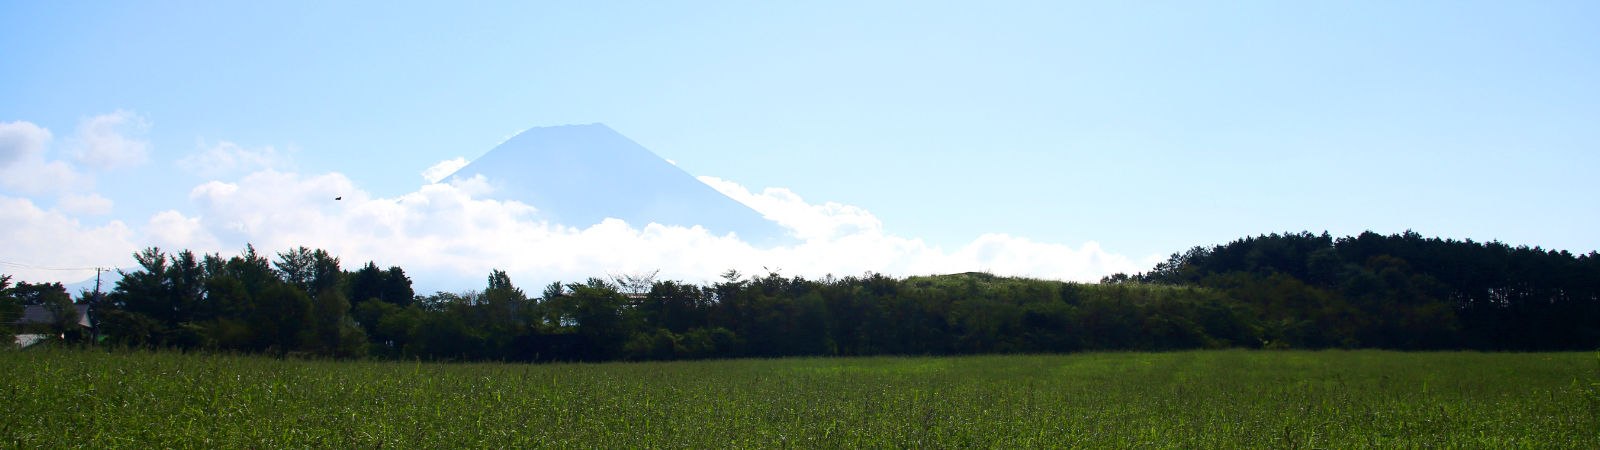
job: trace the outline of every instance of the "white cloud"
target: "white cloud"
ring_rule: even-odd
[[[143,140],[131,139],[125,136],[123,132],[142,133],[149,128],[149,123],[141,117],[129,111],[118,110],[112,113],[83,119],[77,131],[77,135],[72,138],[74,147],[71,153],[78,162],[93,169],[108,170],[133,166],[144,163],[148,157],[149,143]]]
[[[177,211],[169,210],[155,214],[149,221],[145,229],[145,245],[171,249],[186,249],[216,252],[221,251],[222,247],[213,235],[206,230],[198,218],[187,218]]]
[[[473,197],[480,197],[498,190],[498,183],[491,183],[483,174],[475,174],[473,177],[465,179],[458,177],[453,177],[446,183],[461,191],[464,194]]]
[[[62,161],[46,161],[45,154],[52,138],[51,132],[30,122],[17,121],[8,123],[0,123],[0,186],[27,194],[65,193],[93,189],[93,179],[76,171],[72,166]]]
[[[468,161],[461,157],[449,160],[445,160],[430,167],[422,172],[422,176],[430,183],[436,183],[468,164]]]
[[[0,122],[0,170],[26,159],[33,158],[41,159],[46,148],[52,137],[51,132],[30,122],[22,121]]]
[[[219,177],[225,175],[247,173],[263,170],[292,170],[294,165],[290,155],[294,150],[292,145],[287,153],[279,153],[273,146],[265,146],[252,150],[231,142],[223,141],[209,147],[203,140],[197,143],[200,150],[177,161],[178,166],[196,174],[209,177]]]
[[[63,193],[75,191],[84,191],[92,189],[94,185],[93,178],[77,172],[69,165],[61,161],[51,161],[19,164],[14,165],[5,171],[3,183],[6,187],[30,194]]]
[[[661,269],[664,277],[695,282],[710,279],[729,268],[758,273],[764,265],[791,275],[856,274],[868,271],[907,275],[987,270],[996,273],[1091,281],[1110,273],[1139,271],[1142,267],[1091,242],[1077,248],[996,234],[985,235],[950,254],[921,241],[884,234],[881,221],[860,208],[834,203],[811,205],[786,189],[770,188],[756,195],[735,184],[712,178],[706,181],[794,230],[806,243],[763,250],[728,236],[717,236],[701,228],[668,227],[657,224],[633,225],[612,218],[584,230],[532,220],[533,205],[472,198],[476,188],[459,180],[452,184],[434,183],[397,198],[373,198],[340,174],[305,176],[268,170],[252,174],[234,183],[210,182],[195,188],[190,195],[200,214],[191,218],[169,210],[152,219],[145,232],[150,240],[202,251],[231,253],[248,242],[265,251],[276,251],[302,245],[328,249],[352,264],[369,260],[405,267],[425,290],[429,286],[456,289],[475,287],[491,267],[507,270],[525,286],[557,279],[574,280],[615,272]]]
[[[132,264],[131,254],[137,249],[131,242],[134,232],[118,220],[97,227],[85,225],[56,211],[40,209],[28,199],[0,196],[0,260],[31,265],[60,268],[92,267],[110,265],[127,266]],[[16,281],[45,282],[76,282],[94,274],[92,270],[41,270],[4,267],[4,273],[16,276]]]
[[[96,194],[66,194],[59,198],[57,204],[58,209],[68,213],[82,215],[104,215],[110,213],[113,203],[112,201]]]
[[[999,274],[1023,274],[1084,281],[1097,281],[1100,277],[1116,272],[1136,272],[1144,269],[1130,263],[1126,257],[1104,252],[1096,242],[1087,242],[1078,251],[1065,245],[1032,242],[1028,239],[990,233],[981,236],[952,255],[954,259],[979,265],[984,269]]]
[[[817,205],[806,204],[799,196],[784,188],[767,188],[760,194],[754,194],[739,184],[708,176],[700,176],[701,181],[763,214],[767,218],[793,230],[796,236],[807,241],[836,239],[846,236],[861,234],[883,235],[882,222],[864,209],[833,202]]]
[[[94,194],[80,195],[73,193],[93,190],[94,178],[65,161],[45,158],[53,136],[49,130],[25,121],[0,123],[0,187],[29,195],[52,194],[63,196],[58,203],[65,211],[84,214],[103,214],[109,210],[111,201]],[[93,168],[105,170],[139,164],[147,158],[149,143],[128,138],[122,134],[123,129],[140,133],[150,125],[132,112],[118,110],[114,113],[83,119],[76,134],[69,139],[69,153],[80,163]]]

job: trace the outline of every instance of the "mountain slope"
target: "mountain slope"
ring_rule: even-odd
[[[486,198],[521,201],[538,209],[537,218],[563,225],[584,228],[608,218],[622,219],[634,227],[642,227],[651,222],[688,227],[699,225],[718,235],[734,232],[744,241],[763,246],[779,244],[785,239],[782,228],[749,207],[719,192],[677,167],[602,123],[534,128],[518,134],[452,174],[451,178],[469,179],[481,173],[495,189]]]

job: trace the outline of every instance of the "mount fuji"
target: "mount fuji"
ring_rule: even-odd
[[[516,135],[450,175],[447,179],[467,180],[482,175],[493,190],[483,198],[522,202],[536,208],[535,218],[570,227],[584,228],[610,218],[620,219],[639,229],[652,222],[664,225],[690,227],[698,225],[719,236],[732,232],[743,241],[763,248],[790,242],[781,226],[755,210],[705,184],[687,172],[601,123],[533,128]]]

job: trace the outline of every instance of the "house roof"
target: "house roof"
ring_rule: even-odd
[[[29,305],[24,308],[22,316],[17,320],[11,323],[15,325],[44,324],[53,323],[55,319],[54,314],[44,307],[40,305]],[[91,326],[88,315],[88,305],[82,304],[77,304],[73,306],[76,309],[78,317],[78,324],[86,327]]]

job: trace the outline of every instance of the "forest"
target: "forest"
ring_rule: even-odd
[[[139,265],[106,293],[82,292],[75,301],[89,304],[96,328],[83,331],[60,319],[51,336],[87,344],[345,358],[362,357],[448,361],[601,361],[803,356],[940,355],[1217,348],[1449,350],[1590,350],[1600,347],[1600,253],[1579,254],[1487,242],[1428,238],[1411,232],[1340,237],[1306,232],[1262,235],[1176,254],[1147,273],[1111,275],[1094,284],[970,273],[897,278],[877,273],[823,278],[726,272],[719,281],[702,285],[657,279],[653,272],[553,283],[534,293],[514,285],[505,271],[492,271],[483,290],[418,295],[403,269],[367,263],[351,271],[327,251],[298,248],[267,257],[248,247],[236,257],[145,249],[135,255]],[[73,300],[60,284],[13,283],[0,276],[0,305],[10,317],[26,305],[43,305],[70,315]]]

